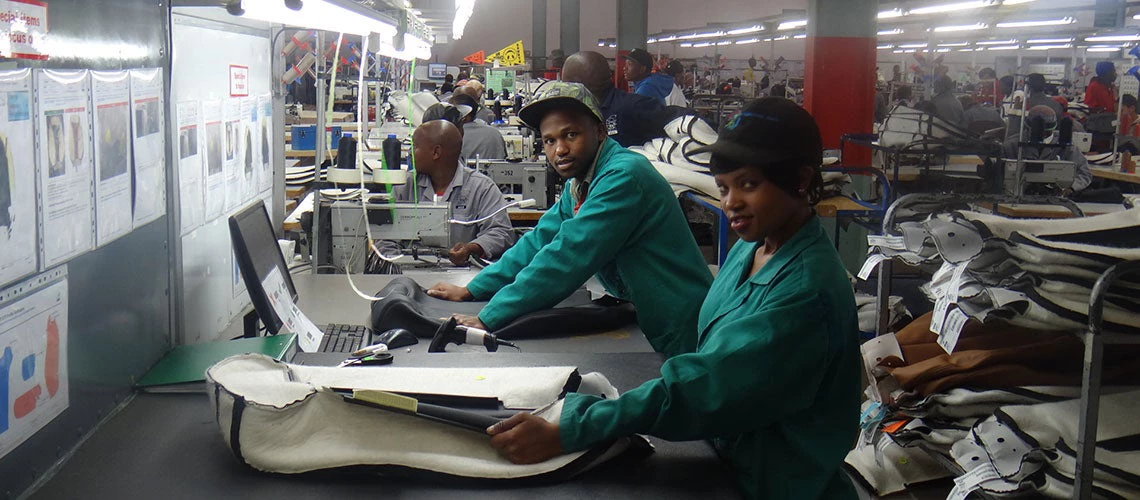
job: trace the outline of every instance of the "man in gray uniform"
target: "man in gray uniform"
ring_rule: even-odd
[[[450,237],[453,245],[449,254],[450,260],[457,265],[465,264],[469,257],[497,258],[516,241],[506,210],[501,210],[506,204],[498,187],[489,177],[460,165],[459,158],[462,141],[458,127],[445,120],[433,120],[421,124],[413,133],[413,158],[416,174],[413,180],[410,171],[408,182],[395,188],[392,195],[396,201],[410,202],[414,199],[423,203],[448,202],[452,208],[452,219],[459,221],[487,220],[473,224],[451,224]]]
[[[478,103],[468,95],[456,92],[449,100],[453,105],[470,107],[471,111],[460,120],[462,127],[462,157],[468,159],[506,159],[505,141],[501,133],[496,129],[477,117]]]

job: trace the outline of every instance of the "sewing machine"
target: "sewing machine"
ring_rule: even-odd
[[[513,162],[497,160],[479,161],[476,166],[472,159],[469,164],[492,179],[499,187],[508,203],[525,199],[535,199],[535,208],[542,209],[547,209],[554,203],[556,188],[559,184],[557,176],[545,163],[533,162]]]
[[[1068,187],[1074,182],[1076,166],[1073,162],[1057,160],[1023,160],[1019,162],[1015,159],[1006,159],[1004,185],[1006,191],[1015,195],[1025,194],[1025,187],[1032,184],[1041,185],[1051,184],[1063,188]]]
[[[371,227],[372,237],[377,241],[395,241],[406,247],[408,243],[414,243],[418,246],[439,249],[450,249],[450,206],[446,204],[436,205],[428,203],[389,203],[381,202],[367,204],[367,222]],[[321,213],[328,214],[326,220],[322,221],[327,229],[323,234],[329,235],[317,243],[329,249],[321,254],[330,256],[331,260],[320,264],[330,264],[340,267],[347,267],[346,272],[362,273],[368,249],[366,245],[367,236],[359,200],[332,201]]]

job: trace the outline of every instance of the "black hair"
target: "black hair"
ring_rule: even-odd
[[[1131,94],[1124,94],[1121,99],[1122,106],[1126,106],[1137,107],[1137,98]]]
[[[752,168],[761,173],[767,182],[770,182],[794,197],[805,198],[810,205],[814,206],[822,199],[823,189],[823,183],[820,163],[813,160],[803,159],[772,163],[755,164],[736,161],[713,153],[708,169],[714,175],[729,173],[745,167]],[[803,194],[800,193],[801,173],[804,166],[812,170],[810,182]]]

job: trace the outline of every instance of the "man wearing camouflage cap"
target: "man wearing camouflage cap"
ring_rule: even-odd
[[[635,303],[639,324],[653,348],[670,356],[693,352],[696,346],[696,326],[699,307],[711,284],[711,275],[682,214],[669,184],[642,155],[629,151],[608,137],[596,100],[582,84],[551,81],[518,115],[526,125],[540,132],[548,162],[566,182],[559,203],[546,212],[533,231],[526,234],[498,262],[479,273],[465,288],[439,283],[427,292],[430,296],[452,300],[490,300],[477,317],[460,317],[462,323],[493,331],[522,315],[556,305],[594,274],[612,295]]]

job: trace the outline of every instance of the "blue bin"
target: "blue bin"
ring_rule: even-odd
[[[293,150],[316,150],[316,125],[304,125],[306,126],[293,125],[291,131],[291,145]],[[327,143],[326,148],[333,150],[337,150],[342,133],[342,129],[338,126],[326,127],[327,137],[326,135]]]

